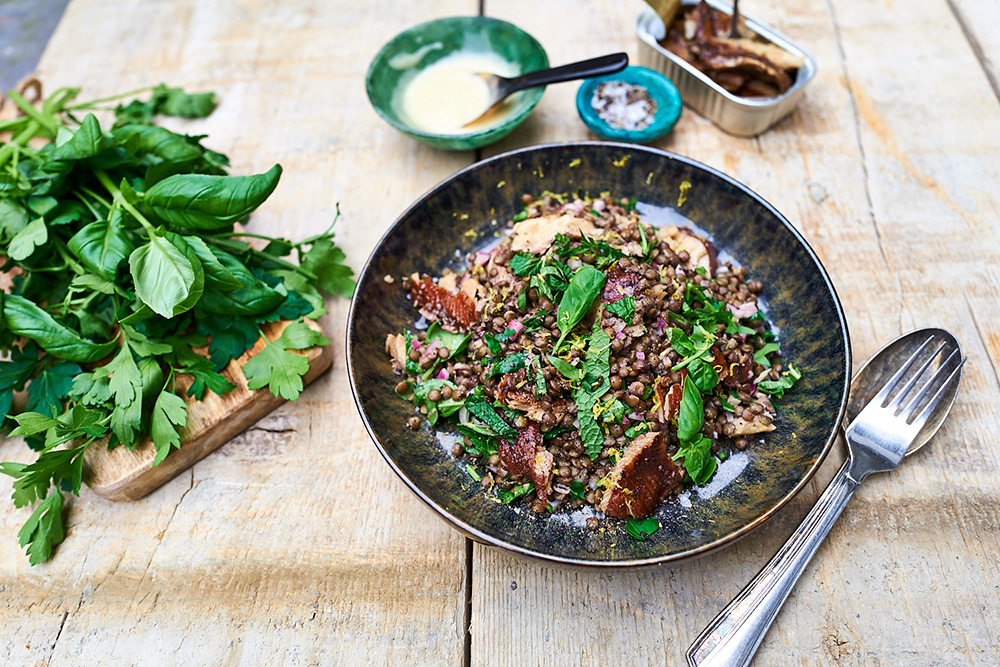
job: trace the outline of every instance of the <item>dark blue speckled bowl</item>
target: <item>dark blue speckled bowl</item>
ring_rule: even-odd
[[[768,520],[806,484],[830,449],[844,413],[850,378],[850,344],[843,311],[826,271],[801,235],[769,204],[738,182],[693,160],[642,146],[588,142],[533,147],[496,156],[460,171],[424,195],[399,217],[376,247],[361,274],[348,321],[347,352],[350,381],[364,424],[387,462],[413,492],[461,532],[481,542],[556,563],[597,566],[635,566],[682,560],[729,544]],[[525,507],[507,506],[487,497],[465,469],[465,462],[451,458],[449,434],[434,433],[427,425],[415,433],[405,426],[413,408],[393,393],[397,380],[384,349],[386,335],[412,326],[416,315],[398,280],[390,284],[383,277],[423,272],[435,275],[461,261],[455,258],[494,241],[503,222],[521,210],[520,194],[545,190],[636,197],[641,211],[652,224],[687,222],[710,234],[719,249],[742,263],[764,286],[762,294],[770,318],[779,331],[783,352],[803,372],[803,379],[781,401],[777,429],[747,450],[725,461],[708,487],[666,500],[655,515],[663,527],[641,543],[626,536],[623,520],[605,519],[599,532],[587,531],[582,517],[536,515]]]

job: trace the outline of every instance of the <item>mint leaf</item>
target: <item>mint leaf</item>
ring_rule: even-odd
[[[538,274],[544,264],[544,260],[529,253],[521,252],[517,252],[511,259],[508,264],[508,268],[518,276],[530,276]]]
[[[630,323],[634,315],[635,309],[635,299],[631,296],[626,296],[615,302],[606,304],[604,309],[620,318],[624,321]]]

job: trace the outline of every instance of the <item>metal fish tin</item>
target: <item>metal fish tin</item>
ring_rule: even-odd
[[[683,102],[727,132],[739,136],[754,136],[762,133],[791,113],[804,94],[806,85],[815,77],[817,67],[815,59],[797,43],[763,23],[744,15],[746,26],[764,39],[804,60],[804,65],[797,73],[794,84],[782,95],[772,98],[742,98],[727,91],[698,69],[659,44],[666,34],[666,29],[660,17],[648,7],[639,15],[636,25],[636,32],[640,42],[640,62],[647,67],[662,72],[675,83],[681,95]],[[707,0],[710,7],[729,14],[732,9],[730,4]],[[697,0],[683,0],[681,10],[697,5]]]

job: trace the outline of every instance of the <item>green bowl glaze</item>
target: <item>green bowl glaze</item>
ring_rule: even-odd
[[[396,107],[396,95],[418,72],[448,55],[459,51],[494,52],[518,66],[518,74],[550,67],[548,58],[542,46],[533,37],[510,23],[486,17],[472,16],[439,19],[418,25],[398,35],[382,48],[370,65],[366,78],[367,94],[376,112],[393,127],[434,147],[451,150],[472,150],[500,140],[512,131],[530,114],[541,98],[545,88],[534,88],[514,94],[512,114],[506,122],[485,129],[463,134],[441,134],[425,132],[409,126]],[[412,63],[399,64],[400,59],[405,60],[407,54],[415,54]]]
[[[352,389],[365,426],[389,465],[413,492],[458,530],[481,542],[556,563],[597,566],[634,566],[676,561],[705,553],[733,542],[770,518],[805,485],[830,450],[845,410],[850,378],[850,344],[843,310],[827,273],[800,233],[775,209],[741,183],[693,160],[643,146],[598,142],[535,146],[497,156],[460,171],[427,193],[402,214],[378,244],[361,273],[349,315],[346,352]],[[489,497],[450,452],[455,435],[432,430],[426,423],[416,432],[405,426],[414,408],[393,393],[397,380],[385,350],[386,335],[413,327],[418,315],[402,290],[400,278],[419,271],[438,276],[445,267],[457,268],[466,254],[493,243],[504,222],[522,210],[521,194],[546,191],[597,195],[606,190],[620,197],[637,197],[639,211],[650,224],[692,224],[712,238],[723,257],[731,256],[763,283],[762,304],[779,335],[785,357],[803,372],[802,380],[781,400],[775,431],[723,462],[709,486],[666,500],[654,514],[663,527],[641,543],[627,536],[622,520],[605,519],[597,532],[588,531],[581,516],[536,515],[525,507],[504,505]]]
[[[680,117],[682,109],[682,100],[676,87],[665,75],[644,67],[630,66],[621,72],[584,81],[579,88],[576,99],[577,111],[582,121],[592,132],[610,140],[643,143],[651,141],[663,136],[672,129]],[[651,98],[657,103],[657,110],[650,125],[640,130],[630,130],[617,128],[610,125],[600,117],[591,104],[594,93],[598,86],[607,81],[622,81],[626,83],[645,87]]]

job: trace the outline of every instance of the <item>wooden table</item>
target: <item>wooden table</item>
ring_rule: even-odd
[[[789,536],[844,458],[838,445],[812,483],[771,522],[737,544],[694,562],[644,571],[598,572],[556,569],[471,543],[440,521],[395,478],[366,435],[350,394],[342,355],[347,301],[335,300],[324,322],[337,348],[336,368],[283,407],[183,475],[136,503],[112,503],[84,490],[68,509],[69,536],[51,562],[30,569],[14,535],[28,512],[7,506],[0,519],[0,662],[6,665],[183,664],[680,665],[689,642]],[[718,167],[760,193],[802,230],[831,273],[848,315],[857,365],[896,334],[921,326],[939,325],[956,332],[969,359],[961,395],[938,438],[893,474],[874,477],[862,487],[803,577],[761,648],[755,665],[996,665],[1000,660],[1000,480],[1000,101],[1000,5],[991,0],[757,1],[745,8],[806,45],[819,61],[819,76],[792,117],[758,139],[732,138],[687,109],[673,133],[654,144]],[[233,157],[235,173],[247,173],[283,163],[282,184],[251,224],[262,231],[300,238],[326,226],[340,202],[339,240],[358,269],[384,230],[413,199],[456,170],[486,155],[541,142],[593,138],[574,114],[574,84],[550,87],[533,116],[506,140],[477,154],[438,152],[406,138],[379,119],[364,96],[364,73],[381,44],[412,24],[438,17],[480,12],[516,22],[539,38],[555,64],[623,49],[637,55],[634,21],[644,4],[637,0],[438,0],[434,2],[197,0],[72,0],[38,67],[47,87],[82,85],[90,99],[161,82],[217,91],[222,104],[210,119],[180,125]],[[25,460],[29,451],[14,440],[0,444],[2,459]]]

